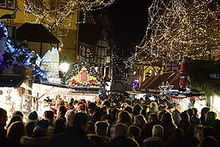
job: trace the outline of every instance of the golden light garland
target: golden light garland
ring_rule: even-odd
[[[82,11],[84,13],[84,17],[85,19],[86,12],[93,11],[107,7],[113,3],[114,3],[115,0],[25,0],[25,10],[29,12],[37,17],[39,22],[42,22],[49,25],[50,28],[52,29],[57,26],[62,25],[65,19],[78,10]]]
[[[204,58],[218,47],[220,42],[218,31],[212,24],[216,20],[216,16],[215,16],[217,9],[211,10],[210,5],[212,4],[212,0],[168,0],[153,0],[152,5],[148,8],[149,18],[147,29],[144,38],[139,46],[137,46],[136,60],[139,62],[149,64],[156,63],[160,62],[164,64],[171,62],[179,61],[185,57],[188,57],[193,59]]]

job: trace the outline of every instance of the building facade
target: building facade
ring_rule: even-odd
[[[38,19],[25,10],[25,0],[0,0],[0,21],[5,22],[8,27],[11,38],[12,37],[16,39],[15,32],[18,27],[25,23],[40,23]],[[61,42],[59,46],[60,46],[59,51],[62,62],[64,60],[67,62],[71,63],[75,61],[76,59],[77,38],[77,13],[73,13],[65,19],[64,23],[57,29],[52,32],[60,41]],[[42,48],[43,54],[49,49],[50,49],[54,46],[53,44],[45,43],[41,46],[39,43],[33,42],[29,42],[25,45],[29,48],[39,53],[39,48],[43,47]],[[54,3],[59,1],[53,1]]]

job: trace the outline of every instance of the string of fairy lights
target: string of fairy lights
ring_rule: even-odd
[[[194,59],[198,59],[205,58],[219,46],[219,42],[220,40],[218,30],[214,24],[217,20],[216,13],[217,15],[218,8],[213,8],[213,0],[168,0],[153,0],[152,4],[148,10],[148,24],[145,35],[140,45],[137,46],[136,59],[139,63],[150,64],[157,63],[161,63],[165,64],[171,62],[179,61],[186,57]]]
[[[27,12],[29,12],[37,17],[38,19],[37,21],[48,25],[50,29],[53,29],[59,26],[59,25],[63,25],[63,22],[72,14],[76,12],[76,10],[80,10],[83,14],[84,17],[82,22],[85,22],[86,17],[86,13],[89,12],[97,10],[102,9],[111,5],[116,0],[26,0],[25,3],[25,8]]]

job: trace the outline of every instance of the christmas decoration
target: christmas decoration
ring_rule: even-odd
[[[138,80],[133,80],[131,84],[132,89],[136,90],[136,89],[140,88],[140,81]]]
[[[218,8],[213,7],[213,0],[154,0],[148,10],[149,14],[149,19],[146,34],[144,38],[139,46],[137,46],[137,51],[136,58],[139,62],[148,64],[157,63],[168,64],[166,63],[182,60],[186,56],[193,59],[204,58],[208,58],[207,55],[209,55],[216,49],[219,44],[218,30],[214,24],[217,20],[216,12]]]
[[[70,86],[84,86],[97,87],[101,84],[100,83],[97,79],[96,77],[90,75],[88,71],[84,66],[79,73],[75,76],[74,76],[70,79],[68,83],[69,83]]]
[[[46,74],[39,66],[35,64],[36,58],[37,60],[37,55],[33,52],[28,49],[24,48],[19,48],[13,40],[8,37],[8,32],[6,26],[2,23],[0,23],[0,73],[6,73],[4,74],[11,73],[18,73],[18,67],[25,68],[32,68],[33,70],[33,75],[35,79],[40,80],[47,80],[47,78]]]
[[[40,66],[47,74],[47,78],[49,83],[55,83],[60,84],[61,80],[59,77],[59,52],[57,48],[52,48],[52,49],[47,51],[45,55],[44,55],[42,59],[41,60],[39,56],[38,59],[37,63],[39,64],[40,62]]]

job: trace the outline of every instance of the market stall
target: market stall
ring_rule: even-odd
[[[35,106],[35,110],[38,111],[39,115],[42,115],[45,110],[52,110],[50,109],[56,107],[56,104],[62,101],[63,102],[67,104],[73,99],[78,101],[84,99],[84,100],[93,102],[97,99],[98,95],[98,89],[94,89],[94,88],[87,89],[80,87],[76,87],[74,88],[66,86],[62,86],[53,84],[43,84],[33,83],[32,92],[33,97],[37,98],[36,99],[36,101],[34,105]]]

